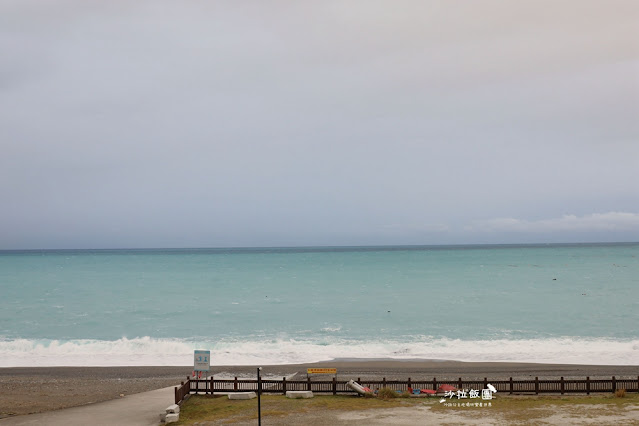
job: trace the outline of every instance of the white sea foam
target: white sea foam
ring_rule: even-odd
[[[334,326],[328,326],[321,329],[322,332],[324,332],[328,333],[341,331],[342,327],[341,325],[336,325]]]
[[[143,337],[130,339],[124,338],[112,341],[88,340],[54,341],[20,339],[14,340],[0,340],[0,367],[35,366],[135,366],[192,365],[193,349],[210,349],[214,365],[269,365],[325,361],[336,358],[390,358],[402,360],[421,359],[432,359],[483,362],[523,362],[610,365],[639,365],[639,340],[626,340],[573,338],[493,340],[466,340],[422,338],[410,342],[392,341],[371,342],[340,340],[307,341],[288,339],[257,341],[196,341]]]

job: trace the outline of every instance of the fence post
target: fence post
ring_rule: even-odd
[[[487,379],[485,376],[484,381],[483,389],[487,389],[488,385],[487,387],[488,383]]]
[[[178,398],[178,389],[176,386],[174,389],[174,396],[175,404],[178,404],[180,402]]]
[[[514,378],[510,377],[510,393],[512,396],[513,392],[513,379]]]
[[[461,390],[462,390],[463,386],[462,385],[462,379],[463,378],[459,377],[458,382],[458,389]]]
[[[286,377],[283,377],[282,382],[283,393],[285,396],[286,392]]]
[[[539,381],[538,377],[535,377],[535,390],[536,394],[539,394]]]
[[[565,377],[561,376],[560,381],[560,392],[563,396],[565,389],[564,378]]]
[[[590,379],[588,375],[586,378],[586,392],[588,396],[590,393]]]
[[[237,391],[238,389],[238,378],[236,377],[234,377],[234,390]]]
[[[311,381],[310,377],[307,377],[307,390],[310,391],[311,391]]]
[[[408,387],[411,387],[412,389],[411,379],[409,376],[408,381]]]
[[[214,393],[214,377],[215,376],[211,375],[210,382],[210,393],[213,397]]]
[[[433,380],[433,390],[435,390],[436,392],[437,388],[437,384],[436,377],[434,377]]]
[[[386,379],[387,378],[383,377],[383,388],[387,387],[386,386]]]
[[[333,377],[333,381],[332,386],[333,395],[336,395],[337,393],[337,386],[336,379],[337,378]]]
[[[615,393],[616,391],[616,380],[615,376],[612,376],[612,393]]]

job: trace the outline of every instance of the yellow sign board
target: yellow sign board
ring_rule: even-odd
[[[335,368],[308,368],[307,370],[307,374],[337,374],[337,369]]]

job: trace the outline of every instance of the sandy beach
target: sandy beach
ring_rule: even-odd
[[[180,384],[191,372],[191,367],[46,367],[32,368],[0,368],[0,418],[5,417],[54,410],[118,398],[132,394]],[[440,361],[354,360],[334,360],[336,361],[308,364],[263,366],[263,376],[287,376],[306,377],[306,367],[333,367],[338,369],[338,379],[360,378],[365,379],[383,378],[391,379],[422,378],[455,379],[460,377],[470,379],[486,377],[490,379],[523,378],[535,377],[544,378],[582,378],[586,376],[593,378],[615,376],[619,378],[638,378],[639,366],[562,365],[558,364],[486,363]],[[212,372],[218,376],[255,377],[255,366],[212,366]]]

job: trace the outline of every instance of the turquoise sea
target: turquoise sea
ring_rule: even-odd
[[[639,365],[639,244],[583,244],[579,245],[291,248],[249,249],[103,250],[0,252],[0,366],[61,365],[191,365],[193,349],[210,349],[213,364],[275,364],[349,358],[449,359],[469,361],[515,361]]]

